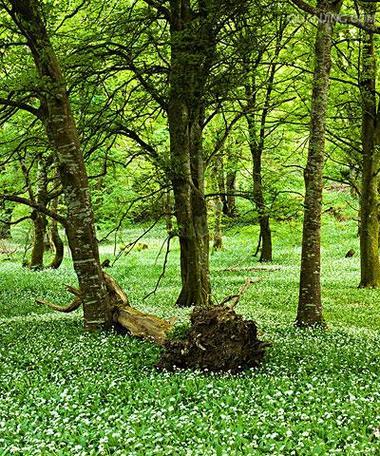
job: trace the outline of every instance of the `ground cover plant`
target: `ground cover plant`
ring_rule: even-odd
[[[127,0],[0,0],[0,455],[194,454],[199,455],[380,454],[379,383],[379,333],[378,290],[380,286],[380,105],[378,85],[379,2],[352,0]]]
[[[57,271],[31,272],[20,267],[19,262],[5,261],[1,262],[0,377],[0,454],[37,455],[95,455],[100,454],[157,455],[247,455],[254,454],[289,455],[341,454],[376,455],[380,450],[380,378],[378,364],[380,353],[379,320],[376,290],[358,290],[355,281],[359,265],[358,258],[344,259],[346,251],[357,246],[353,221],[338,223],[331,217],[325,217],[330,235],[323,240],[325,307],[329,328],[313,332],[296,329],[293,324],[297,295],[300,225],[296,223],[274,225],[275,239],[281,239],[274,265],[262,265],[252,260],[251,237],[257,234],[257,228],[245,227],[230,228],[225,238],[225,251],[214,253],[211,260],[216,296],[222,297],[231,292],[248,276],[262,280],[247,291],[237,310],[258,323],[262,339],[273,342],[260,371],[251,370],[237,376],[184,371],[172,373],[158,372],[155,367],[160,349],[151,343],[111,333],[90,334],[83,333],[80,313],[62,316],[35,304],[34,300],[42,295],[63,305],[68,298],[62,283],[75,284],[75,276],[67,260],[63,268]],[[144,301],[144,297],[154,286],[162,265],[155,262],[163,232],[158,229],[145,240],[149,248],[122,258],[111,270],[121,284],[129,283],[131,300],[137,307],[164,317],[178,316],[178,324],[186,321],[189,310],[173,307],[178,285],[177,264],[178,246],[174,248],[163,283],[154,297]],[[128,234],[132,237],[142,231],[137,228]],[[104,246],[104,257],[109,253],[109,247]]]

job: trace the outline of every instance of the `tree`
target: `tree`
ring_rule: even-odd
[[[362,61],[361,65],[360,84],[362,108],[362,180],[360,200],[360,239],[361,275],[360,288],[376,288],[380,286],[379,236],[379,214],[378,210],[379,200],[378,196],[379,188],[380,146],[380,110],[377,106],[376,83],[376,54],[374,33],[363,32]],[[360,2],[364,14],[370,23],[375,24],[377,7],[376,3],[368,3]]]
[[[247,75],[247,81],[245,85],[245,91],[247,99],[246,119],[248,130],[249,146],[252,158],[253,192],[253,200],[257,210],[260,228],[259,243],[261,246],[260,262],[272,262],[272,235],[270,225],[270,216],[265,199],[264,193],[263,174],[263,155],[265,147],[265,141],[268,135],[267,130],[267,120],[269,114],[272,109],[272,97],[275,84],[275,78],[279,68],[278,59],[280,53],[284,45],[283,41],[285,28],[288,25],[285,17],[281,16],[277,19],[278,25],[276,32],[275,44],[272,59],[269,65],[267,76],[264,84],[264,97],[262,109],[257,108],[259,91],[257,77],[258,68],[264,55],[266,49],[262,44],[262,49],[258,51],[258,55],[254,65],[249,58],[248,63],[243,64],[244,70]]]
[[[209,235],[207,221],[207,208],[204,196],[204,164],[202,140],[205,117],[205,105],[204,98],[206,81],[213,62],[215,50],[216,29],[214,21],[215,9],[213,2],[205,3],[199,2],[199,12],[194,11],[189,0],[181,1],[171,1],[170,21],[171,43],[170,89],[168,107],[168,119],[170,135],[171,177],[174,192],[176,216],[180,233],[181,253],[181,267],[182,289],[177,301],[178,306],[209,305],[211,291],[209,273]]]
[[[88,179],[75,121],[73,116],[65,82],[59,62],[52,46],[44,20],[39,0],[15,1],[1,0],[2,4],[21,34],[26,39],[26,43],[32,54],[38,76],[42,84],[37,94],[40,104],[39,113],[52,149],[55,153],[61,182],[67,206],[67,215],[66,219],[60,217],[36,203],[15,197],[10,200],[30,205],[60,221],[65,227],[74,266],[79,282],[80,290],[70,289],[76,297],[72,304],[65,309],[49,304],[53,308],[65,312],[69,312],[83,305],[85,329],[90,330],[108,329],[114,322],[126,328],[133,334],[152,338],[162,344],[172,324],[153,316],[146,315],[130,307],[126,296],[119,286],[103,272],[100,265],[98,245],[88,185]]]
[[[325,132],[331,64],[331,55],[332,41],[335,24],[335,20],[332,15],[339,13],[343,1],[318,0],[317,6],[318,10],[318,24],[315,42],[315,63],[312,96],[309,145],[307,163],[304,173],[305,189],[304,214],[302,242],[301,268],[299,298],[296,322],[298,326],[308,326],[323,325],[323,318],[321,296],[320,271],[321,264],[320,255],[320,239],[322,204],[323,170],[325,147]]]
[[[52,269],[58,269],[61,265],[63,261],[64,255],[64,245],[63,241],[60,236],[59,231],[58,224],[56,219],[52,219],[51,223],[50,234],[50,240],[52,245],[54,249],[54,257],[49,267]],[[56,197],[52,203],[52,209],[56,214],[58,211],[58,207],[59,197]]]

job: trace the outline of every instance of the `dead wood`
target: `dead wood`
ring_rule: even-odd
[[[257,283],[261,281],[261,279],[257,279],[255,280],[248,278],[242,286],[237,294],[228,296],[221,301],[220,305],[224,305],[230,302],[229,306],[230,308],[234,308],[239,302],[244,293],[245,293],[252,284]]]
[[[68,306],[63,307],[49,302],[44,300],[36,300],[36,303],[46,306],[53,310],[64,313],[68,313],[72,312],[76,310],[81,306],[82,302],[80,298],[78,297],[73,300]]]
[[[130,306],[128,297],[118,283],[109,275],[104,272],[104,278],[108,291],[110,304],[112,307],[111,313],[113,320],[113,324],[117,331],[129,334],[134,336],[152,341],[160,345],[164,344],[168,334],[173,327],[174,321],[168,321],[155,316],[140,311]],[[78,309],[82,303],[79,290],[71,286],[65,285],[69,292],[75,295],[75,299],[69,305],[64,307],[42,300],[38,300],[37,303],[47,306],[51,309],[59,312],[66,313],[72,312]]]
[[[152,315],[140,311],[130,306],[123,309],[115,309],[114,316],[114,321],[116,325],[119,325],[124,328],[133,336],[150,340],[160,345],[164,344],[167,338],[167,335],[173,327],[173,323]]]

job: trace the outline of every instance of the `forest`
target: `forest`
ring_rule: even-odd
[[[0,0],[0,456],[13,455],[166,455],[206,456],[273,455],[380,455],[380,324],[379,301],[380,273],[380,97],[377,60],[380,43],[380,2],[370,0],[37,0]]]

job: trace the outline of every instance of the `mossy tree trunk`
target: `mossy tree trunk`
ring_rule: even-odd
[[[38,211],[34,211],[32,216],[33,224],[33,239],[30,264],[29,265],[30,269],[35,270],[39,270],[43,269],[44,263],[45,241],[46,236],[47,220],[46,215]],[[48,202],[48,168],[50,164],[50,160],[46,159],[42,156],[38,156],[38,167],[36,180],[37,182],[37,189],[35,197],[35,202],[41,206],[46,207]],[[30,194],[32,195],[32,190],[30,190]]]
[[[362,103],[362,180],[360,204],[360,239],[361,273],[360,288],[377,288],[380,284],[379,237],[379,213],[378,208],[379,202],[378,193],[379,189],[380,143],[380,124],[379,126],[380,116],[377,110],[376,83],[376,55],[374,34],[364,32],[362,51],[362,63],[360,84]],[[362,9],[368,20],[375,24],[377,4],[362,4]]]
[[[263,187],[262,164],[262,158],[264,146],[264,141],[265,119],[264,124],[261,124],[259,138],[256,130],[257,128],[255,115],[256,105],[256,90],[254,80],[251,86],[246,86],[246,93],[248,100],[249,111],[246,116],[248,128],[249,146],[252,158],[253,174],[253,200],[257,210],[260,229],[260,239],[261,243],[260,262],[272,262],[272,237],[270,225],[270,217],[266,206]]]
[[[58,164],[59,175],[63,189],[67,208],[67,219],[59,218],[65,227],[74,266],[80,286],[79,290],[69,287],[75,298],[71,304],[64,308],[45,302],[40,302],[56,310],[63,312],[71,312],[83,305],[84,325],[87,330],[97,330],[107,328],[113,325],[124,328],[133,335],[150,339],[162,345],[172,327],[172,323],[151,315],[143,313],[129,306],[128,298],[116,282],[101,269],[99,258],[98,243],[96,237],[94,221],[88,186],[88,179],[75,122],[73,117],[65,83],[59,63],[50,42],[39,0],[14,0],[7,5],[6,10],[26,40],[32,54],[40,79],[45,85],[39,93],[41,117]]]
[[[0,209],[0,239],[11,239],[11,224],[14,206],[12,203],[4,202],[2,207]]]
[[[296,320],[297,325],[303,327],[324,325],[322,309],[320,275],[321,268],[320,259],[322,193],[323,185],[323,170],[325,150],[325,129],[328,100],[331,64],[331,57],[332,37],[335,25],[328,13],[339,13],[343,1],[318,0],[318,8],[324,13],[319,17],[315,46],[315,63],[313,85],[309,145],[307,163],[304,173],[305,189],[304,212],[300,283],[298,308]]]
[[[50,240],[53,247],[54,253],[54,257],[50,265],[50,269],[58,269],[61,265],[63,261],[64,255],[64,244],[59,232],[58,225],[57,221],[53,219],[51,223],[50,234]],[[56,214],[58,211],[58,198],[55,198],[52,204],[52,208]]]
[[[45,243],[46,225],[47,223],[46,216],[42,214],[37,211],[34,211],[32,216],[33,224],[33,237],[31,255],[31,259],[29,265],[30,269],[35,270],[39,270],[43,269],[44,261]]]
[[[67,207],[67,223],[66,230],[75,270],[78,277],[84,312],[85,327],[90,330],[102,328],[110,326],[112,318],[110,310],[108,294],[102,271],[99,262],[99,256],[92,210],[89,193],[87,176],[75,122],[72,114],[65,83],[59,63],[50,42],[38,0],[16,0],[11,2],[9,12],[20,31],[24,36],[31,51],[39,76],[45,87],[39,94],[41,105],[41,112],[45,128],[52,147],[56,154],[60,178],[62,183]]]
[[[204,123],[204,100],[205,86],[215,47],[215,41],[209,28],[208,20],[200,16],[196,18],[188,0],[172,0],[171,5],[171,58],[170,89],[168,109],[168,116],[170,135],[171,173],[175,203],[175,211],[179,232],[182,288],[177,301],[177,306],[207,306],[210,302],[209,251],[209,235],[207,219],[207,209],[204,193],[204,161],[202,144]]]

